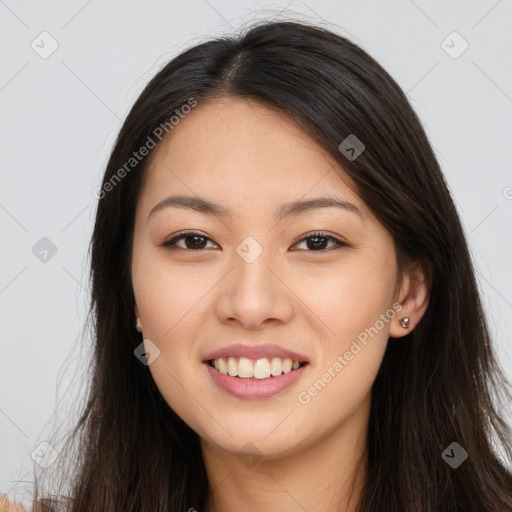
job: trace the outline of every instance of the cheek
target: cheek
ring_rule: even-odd
[[[331,271],[319,269],[313,272],[305,273],[301,281],[301,296],[305,303],[322,322],[326,328],[327,337],[334,341],[340,350],[344,344],[348,343],[360,333],[373,326],[390,308],[393,294],[396,276],[396,268],[392,259],[382,257],[379,259],[355,254]],[[384,330],[387,334],[388,322]],[[383,329],[379,322],[379,330]]]
[[[383,267],[362,267],[356,268],[352,267],[345,272],[338,272],[336,278],[328,281],[322,289],[313,295],[307,295],[313,300],[315,311],[319,312],[322,322],[329,327],[329,335],[322,342],[317,365],[311,368],[311,372],[303,383],[297,395],[298,409],[305,417],[316,417],[315,428],[322,433],[349,420],[356,412],[368,407],[371,389],[380,366],[387,346],[390,321],[395,317],[395,311],[390,304],[394,282],[390,277],[382,278]]]
[[[218,278],[209,271],[201,270],[198,265],[171,265],[158,255],[141,259],[134,263],[132,275],[134,292],[143,327],[144,339],[149,339],[159,347],[160,354],[149,367],[154,381],[168,404],[186,418],[194,405],[188,393],[193,392],[197,394],[195,379],[197,370],[201,364],[194,349],[194,341],[199,338],[204,329],[204,308],[207,307],[208,291],[213,288]]]
[[[167,403],[181,418],[195,429],[199,428],[202,422],[197,423],[197,418],[202,418],[203,411],[191,397],[200,396],[195,380],[198,369],[201,364],[199,360],[194,360],[193,343],[199,336],[203,328],[200,316],[204,313],[201,309],[205,302],[200,301],[208,289],[208,276],[195,274],[192,267],[185,269],[171,268],[155,260],[142,263],[134,274],[133,285],[138,308],[142,321],[144,338],[149,339],[159,347],[160,354],[148,367],[154,382]]]
[[[216,282],[211,272],[200,272],[194,265],[184,266],[170,266],[158,258],[153,258],[141,263],[133,275],[133,284],[136,301],[142,321],[145,336],[152,336],[163,341],[172,335],[175,330],[184,322],[194,326],[193,322],[201,308],[201,300],[208,291]]]
[[[343,267],[338,267],[329,275],[309,275],[303,286],[307,304],[320,318],[328,333],[322,344],[318,359],[318,364],[312,371],[308,381],[304,383],[298,401],[306,409],[321,416],[333,405],[337,411],[337,419],[341,420],[350,411],[360,406],[370,391],[386,350],[390,324],[396,313],[392,303],[396,274],[396,266],[393,251],[387,251],[367,251],[365,255],[355,254],[344,261]]]

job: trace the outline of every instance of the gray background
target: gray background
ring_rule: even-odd
[[[233,0],[151,1],[28,1],[0,0],[1,65],[0,70],[0,173],[0,221],[2,241],[0,273],[1,356],[0,363],[0,491],[21,499],[32,478],[32,452],[46,439],[57,404],[63,412],[60,424],[74,417],[69,405],[83,392],[80,382],[90,339],[83,329],[89,297],[87,250],[97,203],[92,192],[98,185],[120,124],[142,88],[166,61],[184,49],[213,35],[222,35],[256,19],[299,19],[327,26],[352,39],[377,59],[403,87],[424,123],[455,198],[470,243],[498,355],[508,375],[512,379],[512,287],[510,226],[512,219],[512,67],[512,0],[448,1],[405,0],[383,1],[293,1],[268,3]],[[510,413],[511,403],[502,408]]]

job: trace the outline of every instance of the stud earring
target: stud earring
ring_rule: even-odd
[[[140,318],[137,318],[137,322],[135,326],[138,332],[141,332],[142,330],[142,324],[141,326]]]
[[[405,329],[409,328],[410,326],[410,319],[409,317],[405,317],[400,320],[401,326]]]

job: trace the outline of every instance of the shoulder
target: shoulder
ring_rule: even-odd
[[[9,500],[6,494],[0,494],[0,512],[27,512],[27,510],[20,504]]]

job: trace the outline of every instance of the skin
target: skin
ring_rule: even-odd
[[[149,366],[150,372],[167,403],[200,437],[207,472],[212,488],[207,512],[253,511],[353,511],[365,477],[365,452],[372,386],[390,337],[404,336],[421,320],[428,303],[428,289],[419,266],[407,271],[399,283],[393,238],[352,189],[348,176],[333,158],[285,115],[252,100],[222,97],[196,106],[154,151],[137,205],[133,247],[132,270],[136,319],[140,319],[143,338],[157,345],[161,353]],[[301,378],[292,386],[273,397],[262,399],[241,399],[228,394],[214,384],[202,361],[209,352],[242,340],[255,345],[271,342],[305,355],[310,361]],[[359,334],[377,322],[396,303],[402,308],[367,343],[322,389],[305,404],[298,400],[350,347]],[[230,218],[174,207],[162,208],[147,218],[153,207],[171,194],[199,196],[229,207],[235,214]],[[354,204],[361,214],[335,207],[317,208],[277,221],[273,213],[283,203],[326,196],[339,198]],[[252,236],[264,250],[250,265],[235,250],[247,236]],[[195,242],[189,238],[178,240],[174,249],[160,244],[185,230],[199,230],[204,238]],[[306,241],[317,229],[348,243],[341,247],[326,238],[320,248]],[[411,317],[411,327],[405,330],[398,321],[405,316]],[[249,464],[240,456],[255,453],[260,457]]]

